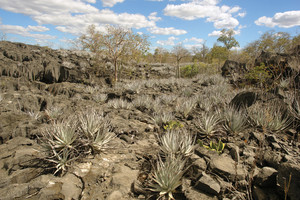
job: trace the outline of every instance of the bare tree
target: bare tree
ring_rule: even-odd
[[[101,53],[105,54],[108,58],[114,65],[114,76],[116,83],[118,80],[118,62],[125,59],[132,58],[138,55],[142,54],[146,52],[149,46],[146,36],[142,36],[138,34],[133,33],[132,30],[123,28],[124,27],[107,25],[105,31],[105,33],[101,33],[97,31],[95,25],[90,25],[87,30],[87,34],[80,37],[79,40],[82,45],[84,49],[87,49],[95,53]]]
[[[1,31],[0,34],[0,41],[4,41],[7,40],[6,34],[5,33]]]
[[[174,55],[176,59],[176,77],[179,78],[180,78],[180,61],[184,58],[189,56],[190,54],[190,53],[186,48],[185,49],[181,43],[176,45],[175,45],[172,50],[172,52]]]
[[[168,52],[168,50],[162,47],[157,47],[154,52],[154,56],[156,61],[158,61],[161,65],[162,63],[162,62],[166,60]]]

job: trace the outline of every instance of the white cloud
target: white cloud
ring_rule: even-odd
[[[175,40],[178,40],[178,38],[171,36],[173,37],[169,37],[168,40],[161,40],[157,41],[157,44],[164,46],[171,46],[175,45]]]
[[[34,26],[28,25],[27,29],[28,31],[37,32],[42,32],[49,31],[49,28],[48,28],[44,26]]]
[[[62,1],[58,0],[38,0],[40,1],[32,0],[21,1],[17,0],[1,0],[1,8],[11,12],[20,13],[30,16],[34,20],[40,25],[49,24],[56,26],[56,29],[63,32],[78,35],[84,33],[88,25],[94,24],[100,28],[106,24],[111,24],[123,26],[127,28],[138,28],[136,29],[151,27],[155,26],[155,20],[159,19],[154,12],[149,19],[143,15],[139,14],[119,13],[119,14],[107,9],[100,10],[85,2],[93,3],[97,1],[93,0],[66,0]],[[119,2],[123,2],[125,0],[106,0],[102,2],[108,6]]]
[[[241,9],[239,6],[231,7],[225,5],[221,6],[216,5],[220,2],[217,0],[194,0],[190,2],[177,5],[171,4],[167,5],[164,10],[164,14],[168,16],[174,16],[186,20],[192,20],[204,18],[209,22],[213,22],[216,28],[233,28],[239,25],[238,20],[233,17],[232,18],[232,14],[237,12]]]
[[[113,7],[115,4],[124,2],[124,0],[101,0],[104,7]]]
[[[184,47],[190,50],[194,49],[195,48],[199,48],[203,47],[203,44],[185,44]]]
[[[242,13],[239,13],[236,15],[242,18],[246,16],[246,12],[240,12]]]
[[[194,42],[199,44],[204,42],[205,41],[201,38],[191,37],[193,38],[185,39],[184,42]]]
[[[63,13],[85,13],[96,12],[99,10],[98,9],[92,6],[81,1],[75,0],[62,0],[64,1],[57,0],[53,1],[45,0],[28,0],[24,1],[16,0],[1,0],[1,9],[3,9],[11,12],[20,13],[31,16],[46,14],[59,15]]]
[[[209,37],[218,37],[223,33],[221,31],[217,30],[213,31],[213,32],[208,34]],[[237,30],[232,30],[234,31],[234,35],[239,35],[241,33],[241,29],[246,27],[244,26],[242,26],[240,25]]]
[[[298,11],[289,11],[281,13],[277,13],[272,17],[268,17],[264,16],[255,21],[255,24],[261,26],[274,27],[276,26],[284,28],[289,28],[300,25],[300,10]]]
[[[5,25],[1,24],[0,27],[1,30],[5,33],[14,34],[19,35],[24,37],[28,37],[41,40],[55,39],[56,37],[51,35],[45,34],[36,34],[30,33],[30,31],[37,30],[41,30],[41,27],[35,27],[31,26],[26,28],[22,26],[14,25]]]
[[[182,35],[187,33],[187,31],[180,29],[176,29],[173,27],[162,28],[154,26],[154,27],[149,28],[147,29],[150,33],[160,35]]]
[[[96,0],[83,0],[89,3],[96,3]]]
[[[156,21],[160,21],[161,19],[161,17],[157,17],[157,12],[152,12],[148,17],[150,20],[156,22]]]
[[[209,37],[213,37],[213,36],[217,37],[221,35],[221,31],[218,31],[217,30],[213,31],[213,32],[208,34]]]

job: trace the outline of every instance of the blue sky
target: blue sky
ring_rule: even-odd
[[[151,48],[153,49],[159,46],[169,49],[178,43],[182,43],[186,48],[199,47],[204,43],[211,48],[219,36],[220,31],[224,28],[231,28],[235,30],[235,36],[242,47],[259,38],[262,33],[269,30],[289,32],[292,36],[300,34],[300,4],[299,0],[190,0],[0,0],[0,31],[6,34],[8,40],[49,46],[53,48],[66,48],[70,47],[70,39],[76,38],[85,32],[87,26],[94,23],[99,31],[103,31],[106,24],[118,25],[133,29],[133,31],[150,36]]]

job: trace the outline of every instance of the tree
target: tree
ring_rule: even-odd
[[[196,60],[203,62],[207,61],[206,60],[206,58],[210,50],[209,47],[206,46],[205,41],[202,46],[202,47],[199,48],[195,47],[192,48],[192,51],[194,55],[193,57],[193,61]]]
[[[161,65],[163,61],[164,62],[165,62],[167,57],[168,51],[168,50],[162,47],[157,47],[154,52],[154,55],[155,61],[160,63]]]
[[[174,55],[176,59],[176,77],[179,78],[180,78],[180,61],[184,58],[189,56],[190,54],[190,53],[187,49],[182,46],[182,44],[178,44],[173,47],[172,52]]]
[[[146,36],[142,36],[138,34],[133,33],[132,30],[123,28],[124,27],[107,25],[105,31],[105,33],[101,33],[97,31],[95,25],[90,25],[87,30],[87,34],[80,36],[79,41],[84,49],[87,49],[95,53],[102,53],[107,56],[108,59],[113,63],[114,69],[114,76],[116,83],[118,80],[118,62],[125,59],[131,58],[136,59],[137,56],[142,54],[146,52],[149,46],[149,43]]]
[[[219,42],[223,43],[225,47],[229,50],[234,47],[239,47],[239,44],[233,36],[234,36],[234,31],[233,29],[225,30],[227,29],[223,29],[222,28],[221,33],[220,37],[216,40]]]
[[[227,59],[229,54],[229,50],[225,47],[219,46],[215,44],[211,50],[209,54],[209,55],[213,61],[213,59],[215,59],[219,60],[218,61],[219,66],[221,63],[221,61],[223,61]]]
[[[6,34],[1,31],[0,34],[0,41],[4,41],[8,38],[6,38]]]

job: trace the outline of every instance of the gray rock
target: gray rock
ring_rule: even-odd
[[[253,189],[253,196],[254,200],[268,200],[268,196],[265,194],[264,190],[263,190],[260,188],[256,186],[254,186]]]
[[[276,177],[278,173],[278,171],[273,168],[269,167],[263,167],[260,171],[255,178],[255,184],[260,186],[263,187],[272,187],[276,186]]]
[[[183,192],[187,198],[187,199],[192,200],[218,200],[218,198],[217,197],[213,195],[207,194],[196,189],[191,186],[191,181],[187,180],[188,179],[183,179],[182,189],[183,187]]]
[[[219,194],[221,188],[218,182],[216,181],[204,172],[203,171],[202,175],[195,185],[195,189],[196,188],[202,191],[210,194],[215,195]]]
[[[229,143],[225,145],[230,149],[230,154],[232,158],[235,162],[239,162],[240,158],[239,151],[239,147],[232,143]]]
[[[113,191],[107,198],[107,200],[122,200],[125,198],[121,198],[124,196],[121,191],[120,191],[116,190],[118,191]]]
[[[133,170],[128,167],[123,165],[124,166],[121,166],[117,173],[113,174],[112,176],[112,180],[111,184],[114,185],[116,186],[114,187],[119,187],[119,190],[125,193],[126,193],[130,192],[131,188],[132,185],[137,178],[139,170]]]
[[[240,164],[239,164],[232,159],[232,158],[225,155],[220,155],[222,156],[216,156],[212,158],[211,157],[210,167],[212,170],[214,172],[225,178],[227,178],[232,181],[239,180],[244,180],[246,176],[245,171]]]
[[[202,172],[206,170],[207,166],[205,159],[202,158],[195,154],[194,153],[191,157],[193,170],[194,170],[194,178],[196,179],[200,176]]]
[[[284,187],[285,183],[287,185],[289,181],[290,177],[291,177],[290,183],[290,187],[288,193],[288,198],[290,198],[290,200],[298,200],[300,196],[300,166],[299,164],[289,163],[283,163],[279,166],[278,171],[278,184],[282,191],[284,191]]]

